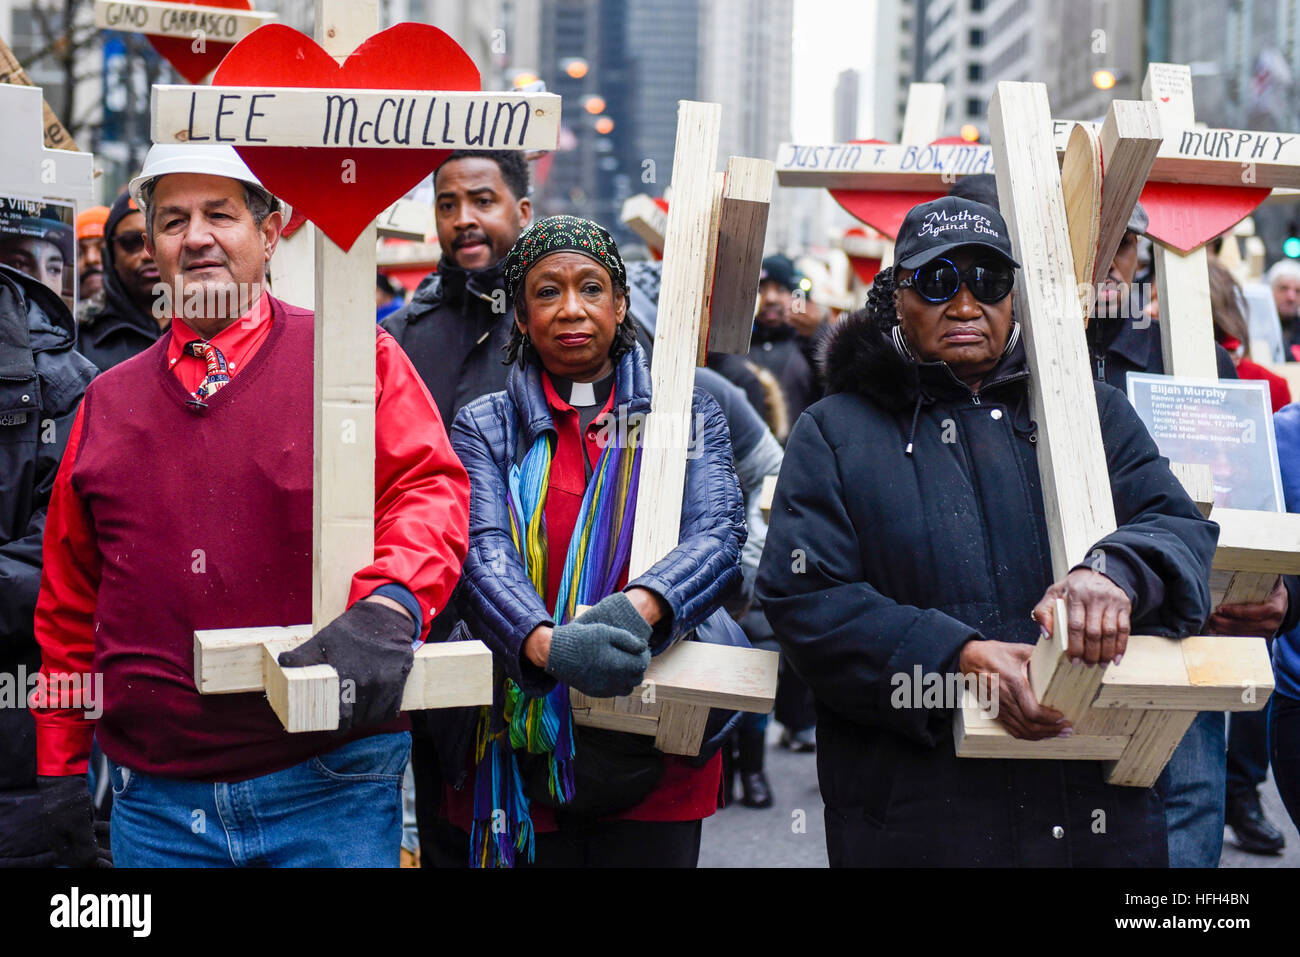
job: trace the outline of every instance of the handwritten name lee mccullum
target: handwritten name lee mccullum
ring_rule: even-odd
[[[437,147],[456,146],[510,147],[512,134],[516,136],[514,147],[524,146],[530,118],[530,104],[525,100],[503,100],[499,97],[480,100],[458,98],[453,101],[437,95],[387,96],[375,103],[375,97],[353,97],[340,94],[322,94],[325,109],[319,145],[327,147],[349,147],[361,145],[389,145]],[[272,142],[266,134],[274,124],[266,112],[278,93],[224,93],[217,95],[215,115],[208,126],[212,135],[199,134],[195,127],[198,93],[192,91],[186,142],[208,141],[247,144]],[[211,103],[211,93],[205,94],[205,107]]]

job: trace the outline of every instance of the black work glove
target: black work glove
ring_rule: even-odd
[[[413,665],[412,622],[407,615],[373,601],[359,600],[307,642],[278,656],[281,667],[298,667],[328,663],[338,672],[340,680],[339,733],[384,723],[398,717],[406,680]]]
[[[37,781],[42,807],[42,819],[50,839],[56,865],[70,867],[96,867],[98,855],[90,796],[85,775],[38,776]]]
[[[546,670],[562,682],[591,697],[606,698],[629,694],[640,682],[650,661],[648,640],[652,630],[623,593],[617,593],[604,599],[575,620],[555,628],[552,635]]]

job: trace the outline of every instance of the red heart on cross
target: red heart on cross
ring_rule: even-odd
[[[1140,199],[1149,216],[1148,235],[1185,253],[1193,250],[1231,228],[1253,212],[1271,194],[1269,188],[1148,182],[1143,189]]]
[[[444,32],[426,24],[402,23],[367,38],[341,65],[310,38],[286,26],[273,24],[259,28],[234,47],[217,69],[213,86],[308,87],[351,89],[479,90],[479,71],[464,50]],[[381,212],[404,195],[450,155],[450,150],[241,146],[236,149],[265,187],[300,211],[339,246],[349,250],[358,235]]]
[[[191,84],[198,84],[221,63],[223,59],[233,48],[234,44],[211,41],[206,38],[163,37],[151,35],[147,38],[156,51],[172,65],[174,69]],[[173,0],[196,6],[247,11],[252,9],[249,0]],[[196,52],[195,47],[202,38],[201,52]]]
[[[891,239],[895,239],[907,212],[916,205],[936,199],[946,195],[946,191],[830,189],[830,194],[844,209],[860,221],[871,226]],[[936,139],[932,145],[967,144],[959,136]],[[886,142],[878,139],[852,141],[867,144],[878,144]]]

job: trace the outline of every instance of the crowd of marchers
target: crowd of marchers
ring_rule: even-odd
[[[832,866],[1218,866],[1225,822],[1244,850],[1271,855],[1285,843],[1257,794],[1270,765],[1289,814],[1300,818],[1300,580],[1285,575],[1262,604],[1212,606],[1208,581],[1219,529],[1191,501],[1122,390],[1129,372],[1163,373],[1159,304],[1151,294],[1146,212],[1138,205],[1099,284],[1086,337],[1117,526],[1061,577],[1053,576],[1030,397],[1034,383],[1011,293],[1022,271],[990,176],[962,179],[949,196],[913,207],[859,310],[824,303],[791,256],[764,259],[748,355],[711,354],[695,373],[679,544],[642,574],[628,574],[642,464],[640,431],[607,426],[650,410],[661,262],[623,254],[605,224],[534,210],[526,159],[512,152],[453,152],[431,180],[440,262],[412,291],[376,277],[375,559],[353,575],[344,612],[278,661],[286,669],[329,663],[344,686],[338,731],[287,734],[261,694],[200,695],[194,680],[193,632],[312,620],[314,313],[277,297],[268,269],[285,230],[284,209],[228,146],[155,146],[124,193],[76,219],[77,309],[23,262],[0,261],[0,683],[42,678],[0,710],[0,864],[16,866],[695,866],[707,817],[751,813],[755,832],[788,824],[759,813],[783,784],[765,770],[769,715],[714,710],[698,757],[661,754],[653,738],[576,723],[569,692],[605,699],[633,692],[653,658],[685,640],[780,651],[773,741],[816,759]],[[1026,665],[1060,598],[1067,605],[1069,654],[1083,668],[1121,661],[1130,635],[1260,635],[1270,640],[1278,690],[1260,714],[1201,713],[1153,788],[1110,786],[1099,761],[957,759],[950,702],[896,697],[897,675],[965,676],[997,689],[997,719],[1017,739],[1070,736],[1070,722],[1034,697]],[[1300,413],[1281,379],[1249,360],[1245,301],[1229,270],[1210,261],[1219,376],[1269,379],[1286,502],[1300,512]],[[495,659],[491,705],[402,713],[402,692],[420,642],[484,641]],[[1289,353],[1300,361],[1300,268],[1285,260],[1268,273]],[[161,288],[206,304],[158,309]],[[770,512],[759,506],[767,477],[778,476]],[[93,676],[74,697],[59,675]]]

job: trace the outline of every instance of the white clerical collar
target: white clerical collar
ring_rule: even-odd
[[[596,404],[596,397],[593,383],[583,382],[573,382],[568,402],[571,407],[588,407]]]

